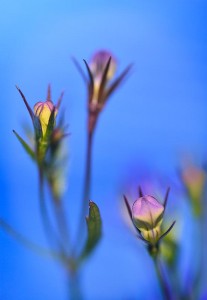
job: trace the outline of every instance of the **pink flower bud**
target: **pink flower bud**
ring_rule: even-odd
[[[92,58],[90,65],[90,69],[92,73],[95,80],[96,82],[97,78],[99,80],[102,78],[104,70],[110,57],[111,57],[111,60],[109,70],[107,74],[107,80],[109,80],[114,76],[116,68],[116,61],[115,59],[110,52],[104,50],[96,52]]]
[[[54,105],[52,101],[48,101],[48,100],[44,102],[37,102],[34,107],[34,112],[35,116],[39,118],[40,124],[41,124],[43,137],[44,137],[47,130],[48,125],[51,114],[55,107],[55,117],[57,114],[57,110]]]
[[[164,206],[163,205],[159,203],[157,199],[151,196],[147,195],[144,196],[137,199],[134,203],[132,209],[132,215],[133,221],[136,227],[140,230],[142,234],[145,239],[151,242],[155,242],[159,239],[160,235],[160,226],[162,222],[164,210]]]

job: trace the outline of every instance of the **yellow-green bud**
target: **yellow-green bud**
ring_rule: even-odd
[[[45,136],[47,129],[50,117],[53,110],[55,109],[55,117],[57,114],[57,110],[54,105],[52,101],[48,101],[48,100],[44,102],[37,102],[34,107],[34,113],[39,119],[41,125],[42,131],[43,138]]]
[[[161,234],[160,227],[161,224],[163,219],[164,207],[163,205],[159,203],[157,199],[151,196],[147,195],[142,197],[141,197],[136,200],[133,205],[132,210],[132,218],[135,225],[141,232],[142,236],[148,241],[153,244],[155,244],[159,239]]]
[[[102,50],[94,54],[94,55],[91,60],[90,67],[91,72],[93,76],[94,83],[94,87],[92,103],[96,103],[97,102],[100,85],[104,72],[105,69],[110,57],[111,57],[111,59],[109,69],[107,73],[107,78],[106,76],[107,81],[111,80],[113,77],[115,73],[117,65],[115,59],[110,52]]]

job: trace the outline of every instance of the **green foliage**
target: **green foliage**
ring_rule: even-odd
[[[86,218],[88,233],[87,239],[84,247],[79,259],[81,261],[90,255],[97,245],[101,237],[102,233],[102,223],[99,209],[98,207],[95,203],[90,201],[89,206],[89,216]]]
[[[34,151],[30,148],[30,146],[19,136],[17,132],[13,130],[14,133],[17,138],[23,147],[29,155],[33,160],[36,160]]]

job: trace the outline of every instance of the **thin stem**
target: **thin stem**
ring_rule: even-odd
[[[169,300],[173,300],[174,298],[172,294],[167,281],[164,273],[160,262],[157,256],[153,259],[154,261],[155,267],[158,279],[159,279],[160,287],[161,287],[164,299]]]
[[[83,299],[80,287],[80,282],[79,273],[78,275],[77,270],[68,270],[68,299],[71,300],[81,300]]]
[[[86,162],[85,179],[84,185],[83,200],[83,208],[82,210],[84,215],[85,215],[87,207],[88,207],[89,200],[90,196],[91,182],[91,166],[92,150],[93,132],[92,132],[88,134],[87,147],[86,158]]]
[[[59,253],[46,249],[30,240],[26,237],[17,231],[6,222],[2,219],[0,217],[0,227],[1,227],[11,236],[19,242],[24,246],[29,249],[33,251],[42,256],[45,256],[55,258],[55,259],[62,260],[62,258]]]
[[[91,169],[92,153],[93,133],[93,131],[88,133],[87,140],[86,159],[85,175],[84,182],[83,194],[81,211],[79,221],[76,241],[75,248],[77,247],[81,236],[82,236],[81,231],[82,233],[82,226],[86,216],[90,198],[91,180]]]
[[[53,199],[53,203],[54,211],[57,223],[58,228],[61,236],[61,238],[66,248],[66,252],[68,249],[69,244],[70,246],[69,235],[68,224],[66,220],[65,213],[62,204],[61,200],[60,202],[55,201],[55,199]]]
[[[205,260],[206,254],[205,243],[206,233],[205,214],[201,213],[197,220],[197,231],[198,229],[197,236],[198,239],[196,244],[195,242],[197,253],[197,259],[198,257],[197,266],[197,272],[195,275],[191,284],[191,290],[189,290],[189,295],[193,295],[194,299],[195,299],[199,298],[199,294],[200,294],[203,282],[203,277],[205,277]]]
[[[40,166],[39,169],[39,201],[41,217],[45,234],[48,240],[49,245],[53,248],[54,244],[55,246],[58,244],[61,250],[62,254],[64,254],[64,251],[60,241],[59,240],[55,233],[51,223],[49,217],[46,206],[44,194],[44,189],[43,172]]]

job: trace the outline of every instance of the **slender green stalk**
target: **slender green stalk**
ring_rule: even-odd
[[[87,209],[89,204],[90,199],[91,179],[91,171],[92,153],[93,135],[93,131],[88,133],[87,140],[86,159],[85,175],[84,179],[84,183],[83,194],[81,211],[79,221],[77,233],[77,239],[76,241],[75,248],[77,247],[81,236],[82,236],[82,230],[85,218],[87,213]]]
[[[85,210],[87,209],[90,198],[91,180],[91,167],[92,151],[93,133],[94,132],[92,132],[88,134],[87,148],[86,157],[86,163],[85,178],[83,196],[83,204],[82,211],[83,215],[82,216],[84,217],[87,211]]]
[[[80,280],[79,275],[77,271],[78,270],[70,270],[69,268],[68,273],[68,299],[71,300],[82,300],[83,298],[81,293],[80,284]]]
[[[157,275],[163,295],[163,298],[167,300],[173,300],[174,298],[172,294],[167,281],[161,265],[160,261],[158,257],[154,257],[156,258],[153,258],[156,271]]]
[[[53,199],[53,204],[54,212],[56,219],[57,224],[61,239],[62,240],[67,254],[70,244],[69,235],[68,222],[67,224],[65,213],[63,208],[62,203],[61,201],[58,202]]]
[[[61,242],[54,231],[53,227],[50,221],[46,205],[45,201],[44,192],[44,187],[43,172],[41,168],[39,166],[39,201],[41,217],[46,237],[48,240],[49,245],[53,248],[53,246],[59,245],[59,247],[61,250],[62,254],[64,254],[64,249]]]
[[[189,294],[193,295],[194,300],[199,298],[200,291],[201,293],[202,284],[204,284],[204,278],[206,263],[205,264],[206,252],[205,244],[206,240],[206,233],[205,214],[201,213],[197,220],[197,231],[198,229],[197,236],[197,242],[195,243],[196,247],[198,261],[197,262],[197,272],[194,279],[193,283],[191,284],[192,290],[189,291]]]
[[[6,222],[2,219],[0,217],[0,227],[1,227],[11,236],[19,242],[24,246],[29,249],[38,254],[38,255],[45,256],[53,258],[60,260],[62,259],[59,253],[46,249],[35,243],[27,238],[17,231]]]

